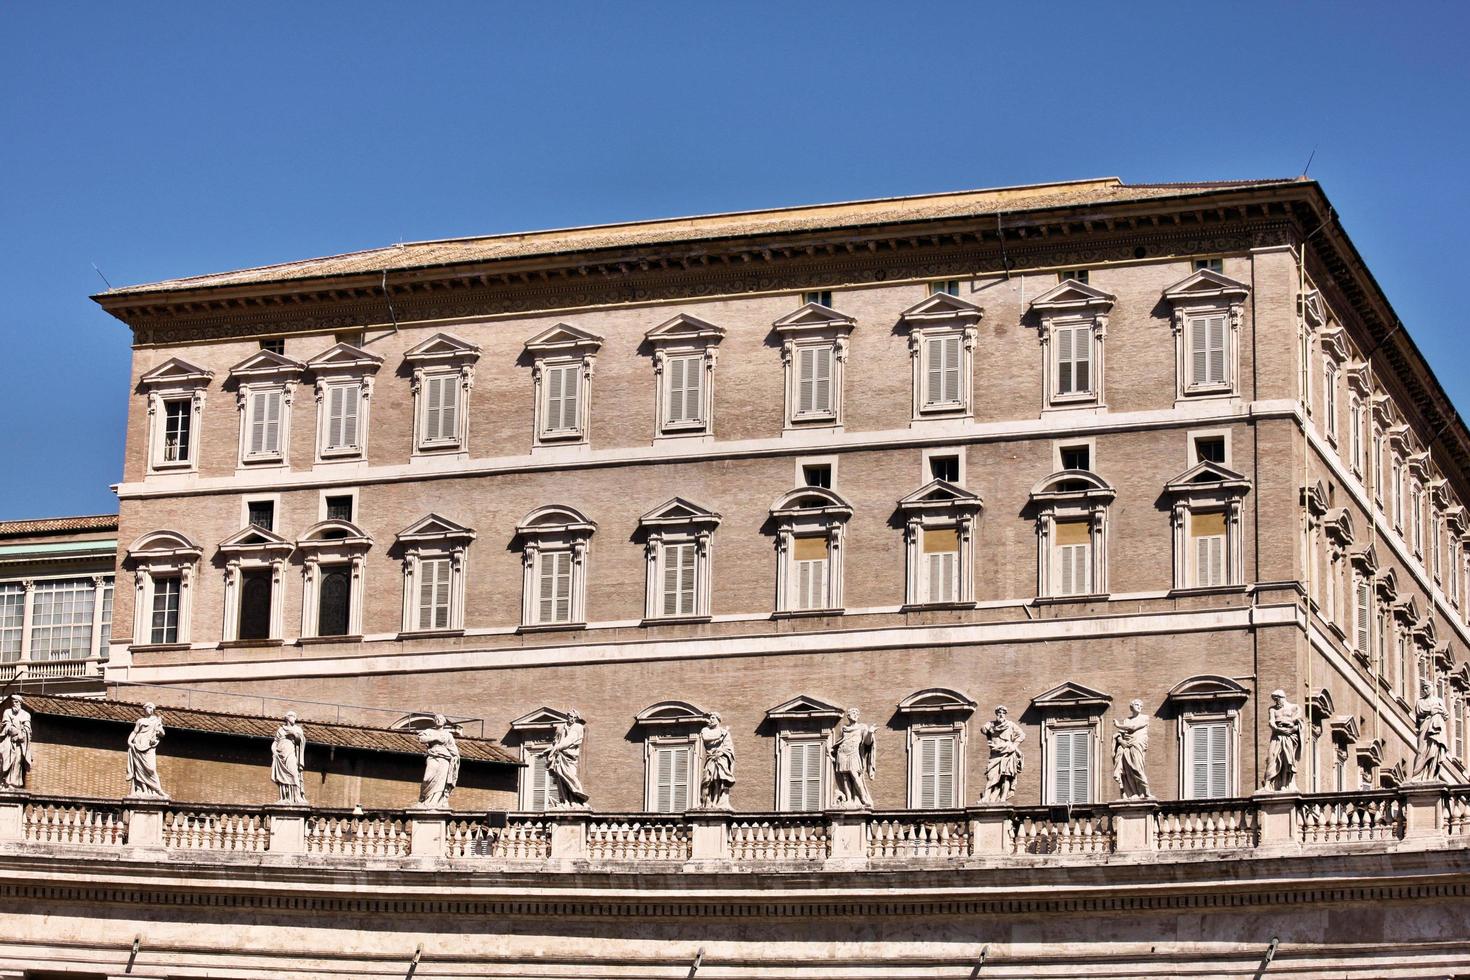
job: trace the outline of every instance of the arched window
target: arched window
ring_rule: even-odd
[[[843,543],[845,526],[852,513],[852,507],[832,490],[807,486],[788,491],[771,506],[771,517],[776,526],[778,563],[777,576],[777,614],[841,610],[843,590]]]
[[[349,521],[328,519],[310,527],[298,542],[298,547],[304,554],[303,625],[303,638],[357,636],[362,634],[365,558],[373,542],[361,528]]]
[[[516,529],[523,548],[523,594],[522,629],[579,627],[586,624],[586,574],[588,550],[596,525],[574,508],[552,505],[533,510]]]
[[[1107,512],[1116,492],[1102,478],[1087,470],[1060,470],[1034,486],[1029,499],[1035,516],[1038,543],[1038,596],[1057,597],[1099,595],[1108,592],[1107,533]]]

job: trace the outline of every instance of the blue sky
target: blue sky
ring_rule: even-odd
[[[80,4],[51,2],[0,7],[0,418],[0,519],[112,510],[121,461],[130,335],[86,298],[104,286],[92,264],[118,285],[340,252],[397,241],[1110,175],[1136,182],[1290,176],[1311,165],[1401,316],[1458,404],[1470,407],[1470,380],[1451,366],[1463,339],[1460,295],[1470,238],[1466,223],[1470,5],[1449,3],[1228,4],[986,3],[555,4],[423,3]]]

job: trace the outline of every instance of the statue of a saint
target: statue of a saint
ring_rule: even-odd
[[[703,776],[700,789],[700,803],[703,808],[732,810],[730,795],[735,779],[734,774],[735,749],[729,728],[722,725],[720,715],[716,712],[710,712],[707,717],[707,726],[699,733],[704,752]]]
[[[1019,747],[1027,735],[1020,726],[1009,720],[1007,708],[1002,705],[995,708],[995,718],[982,729],[982,734],[988,739],[989,755],[986,771],[986,785],[984,793],[984,802],[1008,802],[1012,795],[1016,778],[1023,768],[1023,758]]]
[[[276,731],[271,750],[272,761],[271,776],[279,791],[279,803],[302,806],[307,804],[304,788],[304,756],[306,741],[304,729],[297,721],[297,714],[293,711],[287,711],[284,722]]]
[[[165,733],[164,724],[153,703],[146,703],[144,707],[144,713],[135,724],[127,739],[127,776],[130,787],[129,798],[168,799],[161,786],[157,764],[156,749]]]
[[[850,708],[832,750],[834,760],[837,806],[849,808],[871,808],[873,804],[867,781],[876,776],[874,726],[860,723],[858,708]]]
[[[460,755],[455,738],[459,726],[450,726],[443,714],[435,714],[432,727],[419,730],[418,739],[428,748],[425,769],[418,802],[412,805],[411,809],[430,810],[449,810],[449,796],[459,780]]]
[[[1143,702],[1136,699],[1130,702],[1130,715],[1126,718],[1115,721],[1114,752],[1114,777],[1119,786],[1122,799],[1145,799],[1150,797],[1148,781],[1145,769],[1145,758],[1147,750],[1149,718],[1142,714]]]
[[[1446,732],[1446,708],[1443,700],[1432,692],[1428,681],[1420,680],[1420,696],[1414,706],[1417,734],[1417,740],[1412,772],[1409,782],[1444,782],[1444,762],[1448,752],[1448,742]]]
[[[586,808],[589,797],[582,787],[578,772],[580,753],[585,736],[585,725],[582,717],[576,709],[568,709],[565,721],[556,726],[552,744],[541,753],[546,759],[547,771],[555,782],[557,793],[557,808]]]
[[[1289,702],[1284,691],[1279,689],[1271,692],[1272,706],[1267,714],[1270,733],[1267,768],[1263,789],[1275,792],[1297,792],[1296,774],[1301,754],[1303,720],[1299,705]]]
[[[27,773],[33,764],[31,714],[25,710],[21,694],[15,694],[10,697],[11,704],[0,717],[0,791],[24,790]]]

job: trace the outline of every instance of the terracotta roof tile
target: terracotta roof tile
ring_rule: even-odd
[[[9,537],[53,533],[70,533],[94,531],[116,531],[118,527],[118,517],[114,515],[77,516],[6,521],[0,521],[0,537]]]
[[[98,296],[103,299],[138,294],[279,282],[588,251],[599,249],[680,243],[762,234],[802,232],[934,218],[964,218],[1062,207],[1120,203],[1190,195],[1207,191],[1291,184],[1293,180],[1230,181],[1128,185],[1112,177],[1079,181],[645,221],[532,232],[407,243],[331,256],[112,289]]]
[[[315,745],[420,756],[425,753],[414,732],[302,720],[310,743]],[[272,739],[281,719],[165,706],[157,709],[167,728],[249,738]],[[143,713],[143,704],[107,699],[56,696],[22,693],[24,702],[33,714],[132,725]],[[520,765],[515,756],[494,740],[459,736],[456,740],[464,760],[511,765]]]

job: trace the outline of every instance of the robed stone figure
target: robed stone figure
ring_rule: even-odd
[[[24,789],[27,774],[33,763],[31,714],[24,708],[22,696],[18,694],[11,696],[11,704],[0,717],[0,791]]]
[[[703,776],[700,789],[701,807],[727,810],[732,809],[730,795],[735,779],[734,773],[735,751],[730,729],[722,724],[718,713],[712,711],[707,717],[707,725],[699,734],[704,753]]]
[[[1145,760],[1148,744],[1149,718],[1142,713],[1143,703],[1135,698],[1130,704],[1130,716],[1115,721],[1114,750],[1114,777],[1118,784],[1123,800],[1150,798],[1148,781],[1145,769]]]
[[[1416,748],[1410,782],[1444,782],[1444,762],[1449,750],[1446,732],[1446,708],[1443,700],[1432,692],[1428,681],[1420,680],[1420,696],[1414,707],[1417,733]]]
[[[151,798],[168,799],[161,786],[157,763],[156,750],[165,733],[165,727],[152,702],[144,705],[144,714],[138,719],[127,740],[127,776],[130,787],[129,796],[133,798]]]
[[[851,708],[831,750],[834,763],[837,805],[852,808],[871,808],[873,804],[867,781],[876,776],[875,751],[875,726],[860,723],[858,708]]]
[[[450,794],[457,784],[460,767],[460,755],[455,738],[456,726],[450,726],[443,714],[435,714],[432,727],[419,730],[418,738],[427,748],[425,769],[418,802],[411,808],[429,810],[448,810]]]
[[[1026,736],[1025,732],[1020,726],[1009,720],[1007,707],[999,705],[995,710],[995,718],[982,729],[982,734],[988,739],[989,756],[986,771],[985,802],[1007,802],[1014,792],[1015,780],[1024,767],[1020,746]]]
[[[279,803],[298,806],[307,804],[304,788],[304,756],[306,741],[304,729],[298,722],[295,711],[287,711],[284,722],[276,731],[271,750],[272,763],[270,776],[279,790]]]
[[[1300,706],[1287,700],[1285,692],[1279,689],[1271,693],[1272,705],[1268,712],[1268,723],[1270,731],[1267,766],[1263,788],[1275,792],[1297,792],[1296,776],[1301,754],[1303,721]]]
[[[585,736],[585,726],[583,718],[576,709],[568,709],[565,721],[556,726],[552,744],[541,753],[545,758],[548,773],[555,782],[559,808],[586,808],[589,797],[582,787],[579,776],[580,753]]]

